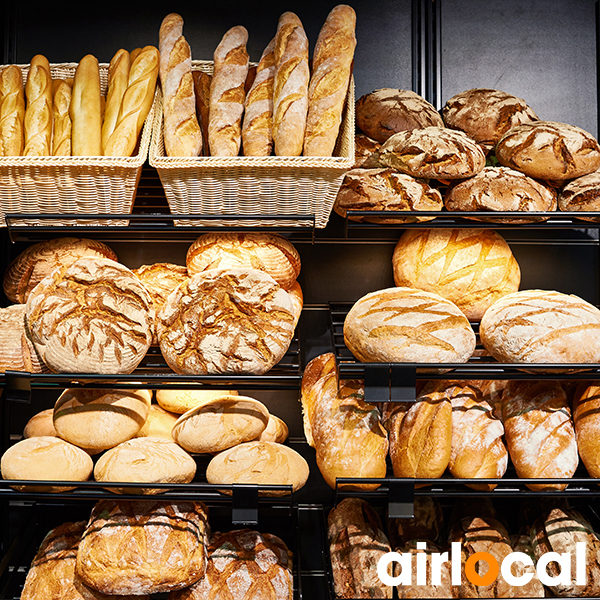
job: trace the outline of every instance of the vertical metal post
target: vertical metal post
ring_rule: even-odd
[[[435,106],[438,111],[441,107],[441,0],[413,0],[411,14],[412,28],[412,80],[413,90]]]

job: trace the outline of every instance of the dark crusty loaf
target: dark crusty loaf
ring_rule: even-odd
[[[561,211],[587,211],[591,212],[600,210],[600,171],[596,171],[568,182],[561,190],[558,197],[558,206]]]

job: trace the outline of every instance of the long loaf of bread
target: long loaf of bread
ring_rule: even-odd
[[[347,5],[339,4],[331,10],[319,34],[313,55],[312,70],[308,93],[308,110],[304,144],[304,156],[332,156],[341,123],[343,109],[351,74],[356,40],[355,32],[356,16],[354,9]]]
[[[119,156],[131,156],[134,151],[147,116],[152,105],[158,76],[159,64],[159,51],[153,46],[145,46],[138,55],[130,68],[127,88],[123,96],[116,124],[114,130],[107,141],[104,155]]]
[[[27,156],[46,156],[51,154],[53,125],[52,120],[52,81],[49,63],[46,57],[42,55],[37,55],[32,58],[25,87],[26,105],[24,120],[24,133],[25,137],[23,154]]]
[[[70,107],[72,91],[70,83],[63,79],[53,79],[53,119],[54,127],[52,145],[52,154],[56,156],[71,156],[71,136],[72,130],[70,112]]]
[[[273,119],[273,87],[276,67],[275,62],[275,37],[264,50],[257,67],[254,80],[245,100],[245,110],[242,131],[242,147],[244,156],[268,156],[272,153],[273,143],[272,131]]]
[[[279,156],[298,156],[302,154],[308,106],[308,87],[310,75],[308,59],[308,40],[300,19],[293,12],[285,12],[280,16],[276,35],[275,54],[276,68],[273,92],[273,135],[275,154]]]
[[[9,65],[0,72],[0,156],[18,156],[22,154],[24,145],[24,123],[25,105],[24,92],[21,69],[15,65]]]
[[[103,153],[106,153],[107,142],[116,126],[123,96],[128,85],[130,66],[130,55],[128,51],[124,49],[119,49],[110,61],[108,71],[108,84],[106,98],[106,102],[102,126],[102,147]]]
[[[248,74],[249,60],[246,46],[248,39],[248,31],[242,26],[234,26],[226,32],[214,52],[214,70],[211,84],[208,134],[210,151],[211,156],[238,156],[241,144],[241,127],[245,96],[245,82]]]
[[[194,88],[196,103],[196,112],[201,130],[202,138],[202,155],[209,156],[208,129],[210,97],[210,88],[212,75],[204,71],[196,70],[192,72],[194,84]]]
[[[94,55],[88,54],[81,59],[77,67],[74,78],[70,108],[72,127],[72,156],[102,156],[101,137],[102,122],[100,78],[98,61]]]

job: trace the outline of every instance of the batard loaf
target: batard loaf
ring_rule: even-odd
[[[290,433],[287,424],[282,419],[270,413],[267,426],[256,439],[259,441],[270,441],[280,443],[284,443]]]
[[[244,109],[245,91],[245,82],[248,74],[249,58],[246,48],[248,33],[244,26],[234,26],[226,32],[216,48],[214,54],[214,70],[211,82],[208,130],[209,147],[211,156],[236,156],[240,153],[242,124],[242,117]]]
[[[23,371],[31,373],[40,373],[49,371],[38,353],[26,329],[25,318],[26,306],[22,304],[16,304],[0,309],[0,372],[11,371]]]
[[[52,118],[52,79],[48,59],[44,56],[39,54],[32,57],[25,86],[26,107],[24,118],[24,145],[23,154],[27,156],[46,156],[51,154],[53,125]]]
[[[75,72],[73,83],[70,111],[72,126],[71,152],[73,156],[102,156],[102,119],[101,98],[100,77],[98,59],[89,53],[80,60]]]
[[[105,154],[108,140],[115,128],[124,93],[127,88],[131,63],[130,55],[128,51],[124,49],[119,49],[114,55],[109,63],[106,101],[101,132],[101,137],[103,154]]]
[[[165,410],[158,404],[151,404],[148,417],[141,429],[137,432],[135,437],[161,437],[172,441],[172,429],[179,415]]]
[[[590,476],[595,478],[600,477],[600,454],[597,450],[600,422],[600,389],[597,382],[581,382],[576,389],[573,400],[573,418],[579,455]]]
[[[208,134],[209,110],[210,102],[210,88],[212,76],[204,71],[198,70],[193,70],[192,73],[193,78],[196,103],[196,112],[202,136],[202,155],[207,156],[211,153],[209,151]]]
[[[70,106],[72,93],[71,84],[63,79],[53,79],[53,123],[54,127],[52,145],[52,154],[59,156],[71,156],[71,145],[72,127],[70,111]]]
[[[23,431],[23,437],[27,438],[43,436],[58,437],[53,422],[53,417],[54,409],[50,408],[39,412],[32,416],[27,422]]]
[[[375,140],[372,139],[365,134],[361,133],[355,133],[355,162],[353,166],[354,169],[363,167],[365,160],[370,157],[372,153],[379,149],[381,144]]]
[[[156,392],[156,399],[158,404],[164,409],[175,414],[180,415],[188,411],[209,400],[223,396],[239,395],[237,391],[231,390],[193,389],[158,389]]]
[[[18,156],[23,153],[24,143],[24,129],[25,101],[21,67],[10,65],[0,71],[0,156]]]
[[[308,107],[303,154],[307,156],[332,156],[334,151],[342,118],[343,110],[350,80],[356,43],[355,29],[356,25],[356,15],[354,9],[348,5],[340,4],[332,9],[319,33],[313,54],[312,67],[308,91]]]

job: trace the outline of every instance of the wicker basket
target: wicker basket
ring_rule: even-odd
[[[150,165],[157,169],[172,214],[212,216],[212,219],[175,219],[175,225],[277,227],[304,226],[325,228],[345,173],[354,164],[354,81],[350,82],[340,133],[333,157],[282,157],[278,156],[260,157],[166,157],[164,149],[162,95],[157,101],[149,159]],[[212,73],[213,61],[192,61],[192,69]],[[217,216],[228,216],[222,220]]]
[[[136,154],[130,157],[50,156],[24,156],[10,157],[0,156],[0,226],[6,226],[5,215],[20,213],[36,215],[36,218],[12,220],[11,225],[128,225],[128,219],[40,219],[37,214],[74,214],[79,215],[130,214],[143,165],[147,158],[157,97],[155,93],[154,102],[143,128]],[[52,78],[73,78],[78,63],[51,64]],[[101,93],[106,94],[108,75],[108,64],[100,63]],[[17,65],[22,69],[24,84],[29,69],[29,65]]]

